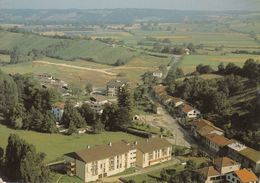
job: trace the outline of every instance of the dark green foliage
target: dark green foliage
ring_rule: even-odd
[[[131,92],[127,84],[126,86],[122,87],[120,91],[118,93],[118,98],[117,96],[118,102],[118,106],[119,108],[123,108],[127,109],[129,115],[131,115],[132,110],[133,106],[133,97]]]
[[[97,115],[91,108],[88,104],[83,104],[79,109],[79,111],[81,115],[85,120],[88,125],[92,126],[94,125],[97,118],[98,118]]]
[[[168,182],[171,183],[201,183],[205,182],[205,180],[203,176],[193,171],[187,170],[185,170],[176,175],[171,177],[170,181]]]
[[[62,117],[62,124],[64,124],[67,129],[68,127],[71,131],[75,132],[75,128],[79,128],[84,127],[86,123],[84,119],[78,111],[72,104],[70,101],[67,101],[64,108],[64,113]]]
[[[193,160],[189,160],[186,162],[185,169],[190,170],[194,170],[196,168],[196,164]]]
[[[52,113],[51,114],[51,109],[52,103],[56,101],[60,98],[60,94],[56,90],[52,89],[43,89],[40,85],[34,78],[32,75],[23,75],[17,74],[13,76],[13,77],[18,89],[19,103],[14,109],[11,114],[13,121],[12,126],[16,128],[20,128],[37,131],[41,132],[50,133],[56,132],[55,120]]]
[[[18,103],[18,96],[17,87],[13,79],[9,76],[5,74],[0,70],[0,115],[1,115],[9,122],[11,121],[11,117],[10,115]]]
[[[2,170],[3,172],[4,168],[4,162],[5,164],[4,159],[4,150],[1,146],[0,149],[0,174]]]
[[[213,72],[214,72],[214,71],[210,65],[206,65],[200,64],[196,67],[196,71],[201,74],[209,74]]]
[[[10,64],[15,64],[19,63],[24,62],[32,61],[32,59],[31,55],[28,55],[28,53],[24,53],[21,49],[22,48],[16,47],[15,46],[11,52],[10,57]]]
[[[242,74],[243,76],[248,78],[251,79],[255,80],[260,81],[260,62],[258,62],[252,59],[248,59],[244,64],[243,68],[242,69]]]
[[[170,176],[167,172],[166,169],[162,169],[160,173],[160,176],[161,180],[168,182],[170,178]]]
[[[10,181],[29,182],[35,183],[40,182],[46,182],[50,181],[50,172],[48,168],[44,165],[44,161],[45,155],[42,153],[37,153],[35,148],[34,146],[29,144],[22,139],[18,138],[20,137],[14,134],[11,134],[8,139],[8,144],[6,148],[6,155],[5,160],[6,158],[5,167],[5,173],[8,178]]]
[[[88,81],[85,87],[85,91],[88,96],[93,90],[93,85],[90,83]]]

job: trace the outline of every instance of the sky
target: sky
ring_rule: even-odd
[[[260,10],[260,0],[0,0],[0,9],[6,8],[9,9],[68,9],[72,8],[83,9],[100,9],[123,8],[136,8],[159,9],[167,9],[190,10]]]

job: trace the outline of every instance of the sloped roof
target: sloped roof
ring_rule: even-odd
[[[220,158],[216,158],[213,160],[213,164],[217,166],[218,167],[223,167],[235,165],[240,164],[235,161],[227,157],[218,157]]]
[[[258,179],[256,175],[252,172],[246,169],[240,169],[242,170],[238,170],[234,172],[240,180],[242,183],[247,183],[255,181],[258,181]]]
[[[254,149],[248,147],[238,152],[240,153],[240,154],[253,161],[254,162],[260,162],[260,151],[258,151]]]
[[[129,82],[126,80],[112,80],[108,82],[107,85],[107,86],[112,87],[121,87]]]
[[[87,148],[83,150],[77,152],[65,154],[71,157],[73,157],[87,163],[104,159],[112,157],[126,153],[131,149],[132,149],[133,146],[122,141],[114,143],[111,143],[111,146],[107,144],[106,145],[102,145],[91,148]]]
[[[210,134],[206,135],[206,138],[213,143],[218,145],[219,146],[223,146],[227,145],[231,143],[230,141],[231,140],[227,138],[222,135],[219,135],[215,133]]]
[[[58,107],[56,108],[64,109],[65,105],[65,103],[63,102],[58,102],[54,104],[53,103],[53,107]]]
[[[152,138],[138,141],[137,144],[137,149],[138,149],[144,153],[150,152],[155,150],[164,148],[172,146],[172,144],[167,140],[163,138],[157,137],[156,138]]]
[[[206,167],[196,170],[196,171],[201,174],[206,178],[214,176],[217,176],[221,174],[212,166],[208,166],[210,167]]]
[[[191,106],[187,104],[184,104],[182,108],[182,111],[185,113],[187,113],[193,110],[194,110],[196,109]]]

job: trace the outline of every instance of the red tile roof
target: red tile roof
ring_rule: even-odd
[[[222,167],[230,166],[235,165],[236,165],[240,164],[235,161],[227,157],[218,157],[220,158],[216,158],[213,160],[213,164],[216,165],[216,166],[221,168]]]
[[[187,113],[195,109],[191,106],[187,104],[184,104],[182,110],[184,113]]]
[[[206,139],[207,139],[211,142],[217,145],[222,147],[223,146],[227,145],[231,143],[230,139],[227,138],[222,135],[219,135],[215,133],[210,134],[206,135]]]
[[[63,102],[58,102],[54,104],[53,103],[53,107],[60,108],[60,109],[64,109],[65,105],[65,103]]]
[[[201,174],[206,178],[214,176],[217,176],[221,174],[212,166],[209,167],[205,167],[197,170],[197,172]]]
[[[258,179],[256,175],[252,172],[246,169],[240,169],[242,170],[238,170],[234,172],[240,180],[242,183],[247,183],[255,181],[258,181]]]

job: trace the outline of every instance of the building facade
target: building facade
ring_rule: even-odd
[[[126,81],[116,80],[112,80],[108,82],[106,88],[106,92],[107,96],[117,96],[119,91],[123,88],[122,87],[126,86],[129,83]]]
[[[59,103],[55,103],[52,107],[52,112],[54,116],[57,121],[61,121],[64,111],[64,109],[65,103],[61,102],[57,102]]]
[[[122,172],[131,167],[139,166],[140,167],[145,167],[166,161],[171,159],[171,151],[172,145],[165,139],[157,137],[159,138],[153,138],[146,140],[137,141],[133,143],[129,143],[125,141],[121,141],[116,143],[110,143],[106,145],[97,146],[92,148],[88,146],[87,148],[81,151],[69,153],[64,156],[67,170],[67,174],[72,176],[74,175],[80,178],[86,182],[95,181],[99,180],[105,177],[114,175]]]

